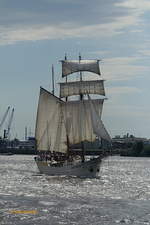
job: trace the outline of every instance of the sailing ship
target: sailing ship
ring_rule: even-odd
[[[37,112],[36,125],[36,129],[35,133],[38,156],[34,158],[40,172],[48,175],[55,176],[63,175],[81,177],[89,177],[91,178],[99,176],[101,161],[106,155],[102,143],[105,143],[105,148],[111,146],[111,138],[106,129],[101,119],[103,104],[105,99],[104,80],[102,79],[87,80],[83,79],[83,72],[89,72],[93,79],[93,75],[100,76],[99,60],[83,60],[80,55],[78,60],[68,60],[65,56],[65,60],[61,60],[62,68],[62,78],[66,78],[65,82],[59,83],[60,87],[60,95],[58,98],[54,93],[54,70],[52,66],[53,89],[52,93],[41,87],[40,92]],[[68,75],[75,74],[79,77],[76,81],[68,81]],[[94,95],[99,98],[94,99]]]

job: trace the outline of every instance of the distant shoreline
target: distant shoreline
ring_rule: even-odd
[[[6,155],[17,154],[32,155],[37,155],[37,151],[34,149],[0,149],[0,155]]]

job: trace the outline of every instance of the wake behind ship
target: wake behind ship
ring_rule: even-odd
[[[89,80],[83,80],[82,71],[90,72],[94,77],[94,73],[100,76],[99,60],[82,60],[79,55],[79,60],[68,60],[66,59],[61,61],[62,65],[62,77],[67,79],[65,82],[60,83],[60,97],[58,97],[41,87],[40,91],[38,107],[37,111],[36,128],[35,136],[36,138],[38,155],[35,159],[40,172],[49,175],[64,175],[82,177],[97,177],[99,173],[102,158],[106,156],[102,143],[107,143],[107,147],[111,145],[111,139],[101,119],[102,109],[105,98],[104,81],[103,79]],[[87,142],[90,147],[90,155],[94,150],[94,146],[97,141],[99,144],[97,151],[96,157],[87,157]],[[75,72],[79,79],[74,82],[68,82],[68,76]],[[93,96],[97,95],[100,97],[94,100]],[[76,95],[76,99],[71,99]],[[52,76],[53,74],[53,68],[52,70]],[[79,149],[76,149],[77,145]]]

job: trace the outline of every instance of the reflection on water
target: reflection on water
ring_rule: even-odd
[[[149,210],[150,204],[150,158],[140,158],[110,157],[103,162],[100,173],[100,179],[83,179],[67,177],[51,177],[39,174],[33,159],[33,156],[14,155],[12,156],[0,156],[0,224],[10,225],[9,224],[17,225],[30,224],[44,224],[90,224],[95,225],[99,224],[103,225],[110,224],[110,225],[117,224],[150,224],[150,214]],[[10,210],[37,210],[37,215],[25,214],[11,214]]]

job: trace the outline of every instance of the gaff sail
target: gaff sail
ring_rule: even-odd
[[[40,92],[37,114],[36,126],[35,135],[37,142],[37,150],[40,151],[48,151],[46,150],[61,152],[65,153],[67,151],[66,140],[66,131],[63,121],[62,123],[61,108],[61,100],[49,92],[42,88],[41,87]],[[59,143],[58,141],[59,138]]]
[[[81,61],[77,60],[63,60],[61,61],[62,63],[62,77],[64,77],[76,72],[84,71],[96,73],[96,74],[101,75],[100,72],[99,64],[99,60],[79,60]]]

